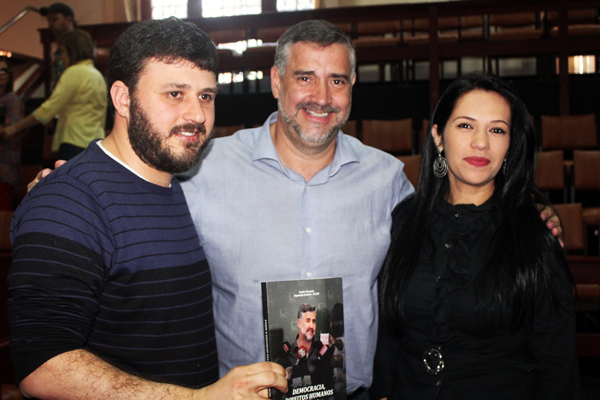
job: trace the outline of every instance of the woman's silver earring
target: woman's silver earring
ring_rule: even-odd
[[[507,161],[505,157],[503,164],[503,175],[506,175]]]
[[[434,174],[437,178],[442,178],[446,176],[448,172],[448,164],[446,158],[441,155],[441,151],[437,147],[436,149],[438,153],[438,157],[434,160],[433,166],[433,170]]]

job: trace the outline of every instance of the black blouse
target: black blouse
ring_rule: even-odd
[[[578,397],[579,378],[575,342],[575,320],[569,279],[558,265],[550,266],[559,289],[561,308],[552,304],[549,292],[543,290],[539,292],[533,323],[516,331],[510,331],[511,317],[509,309],[490,309],[488,299],[476,299],[474,284],[484,264],[487,251],[492,244],[500,221],[500,212],[493,197],[481,206],[439,203],[431,219],[430,242],[422,249],[418,264],[409,282],[405,296],[405,306],[401,337],[393,337],[385,329],[381,329],[375,363],[372,398],[415,399],[569,399]],[[403,216],[395,212],[394,225],[399,226]]]

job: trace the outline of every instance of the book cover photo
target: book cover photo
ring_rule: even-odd
[[[318,279],[266,282],[262,282],[262,292],[265,338],[266,360],[278,363],[285,368],[288,380],[288,391],[284,393],[272,388],[269,396],[276,400],[310,400],[314,399],[335,400],[346,400],[346,392],[342,278],[324,278]]]

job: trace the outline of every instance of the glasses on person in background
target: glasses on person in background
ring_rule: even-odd
[[[0,75],[4,75],[9,73],[9,70],[5,68],[1,68],[0,71]]]

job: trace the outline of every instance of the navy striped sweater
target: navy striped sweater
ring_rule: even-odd
[[[107,156],[94,142],[85,152],[48,176],[29,193],[16,212],[11,228],[14,260],[9,275],[9,320],[11,332],[11,348],[18,383],[50,358],[67,351],[84,348],[129,373],[155,380],[191,387],[203,387],[218,379],[217,356],[212,308],[211,275],[180,186],[174,178],[169,189],[144,181]]]

